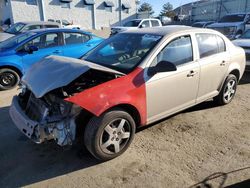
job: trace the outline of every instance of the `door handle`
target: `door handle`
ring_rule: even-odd
[[[61,53],[61,51],[60,50],[56,50],[52,53],[57,54]]]
[[[226,65],[226,61],[224,59],[220,64],[220,66],[225,66]]]
[[[92,45],[94,44],[88,44],[85,46],[90,47],[94,46]]]
[[[190,73],[187,74],[187,77],[191,77],[195,76],[198,72],[191,70]]]

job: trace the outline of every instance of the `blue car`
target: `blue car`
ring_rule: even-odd
[[[37,62],[46,56],[51,55],[67,56],[68,57],[79,58],[102,42],[104,39],[98,37],[88,32],[80,31],[82,30],[62,29],[55,28],[51,29],[35,30],[26,32],[8,39],[0,44],[0,90],[7,90],[15,87],[19,83],[21,75],[24,75],[28,68],[33,64]]]

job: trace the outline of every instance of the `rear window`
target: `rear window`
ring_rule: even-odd
[[[219,36],[212,34],[207,34],[203,33],[201,34],[196,34],[196,37],[198,44],[199,49],[200,57],[201,58],[207,57],[215,54],[223,52],[226,50],[225,45],[225,43],[223,39]]]
[[[90,41],[90,36],[85,34],[79,33],[65,33],[64,35],[65,39],[65,43],[66,45],[77,44],[83,43],[88,41],[89,39]]]

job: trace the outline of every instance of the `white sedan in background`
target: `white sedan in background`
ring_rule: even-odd
[[[240,46],[241,47],[245,50],[246,56],[246,70],[250,71],[250,30],[247,30],[246,32],[237,39],[233,41],[232,41],[236,46]]]

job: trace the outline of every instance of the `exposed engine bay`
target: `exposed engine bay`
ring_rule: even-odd
[[[47,140],[54,139],[58,145],[63,146],[68,145],[72,145],[76,137],[76,132],[77,128],[76,119],[82,110],[82,108],[78,106],[64,100],[64,99],[74,95],[87,89],[101,84],[108,81],[115,79],[121,76],[117,74],[93,69],[89,69],[89,70],[81,75],[73,81],[66,86],[60,87],[50,91],[40,98],[37,98],[31,90],[27,86],[23,85],[22,91],[16,98],[16,103],[14,97],[10,113],[13,119],[17,121],[17,126],[24,134],[37,143],[41,143]]]

